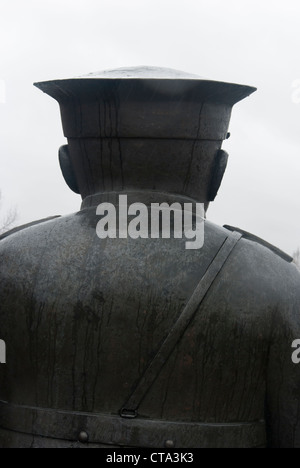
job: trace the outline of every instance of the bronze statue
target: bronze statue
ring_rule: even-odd
[[[228,156],[220,147],[227,135],[232,106],[256,90],[251,87],[212,81],[172,70],[142,67],[108,71],[79,78],[38,83],[37,87],[59,101],[64,131],[69,143],[59,150],[60,163],[67,185],[83,198],[81,210],[73,215],[46,219],[14,230],[0,237],[0,338],[6,342],[6,364],[0,364],[0,447],[151,447],[164,448],[231,447],[300,447],[300,368],[291,359],[293,341],[300,338],[300,274],[287,255],[258,238],[237,228],[219,227],[206,220],[204,224],[204,244],[202,248],[188,250],[184,247],[185,239],[143,238],[98,238],[96,231],[98,221],[97,206],[102,203],[118,204],[120,195],[126,195],[129,203],[149,205],[153,203],[202,203],[206,208],[216,195],[225,170]]]

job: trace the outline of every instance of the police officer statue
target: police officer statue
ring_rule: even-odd
[[[81,210],[73,215],[47,219],[18,228],[2,236],[0,242],[0,336],[7,344],[7,363],[0,366],[0,447],[153,447],[157,448],[236,447],[300,447],[300,369],[292,360],[292,343],[300,337],[300,274],[287,255],[258,238],[237,228],[217,226],[206,220],[204,224],[204,246],[200,249],[185,249],[185,239],[110,237],[100,239],[97,235],[97,205],[108,202],[117,207],[120,195],[126,195],[129,203],[142,203],[148,207],[153,203],[202,203],[206,207],[215,198],[226,167],[227,155],[220,147],[227,134],[232,106],[253,92],[254,87],[211,81],[172,70],[142,67],[108,71],[79,78],[38,83],[37,87],[59,101],[64,131],[69,143],[60,149],[60,163],[66,183],[83,198]]]

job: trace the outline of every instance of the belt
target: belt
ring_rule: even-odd
[[[25,434],[69,441],[82,441],[94,444],[102,444],[132,447],[158,448],[162,447],[179,448],[247,448],[260,447],[265,445],[266,438],[264,421],[239,423],[217,424],[212,424],[193,422],[179,422],[149,419],[138,417],[134,419],[125,419],[115,415],[67,411],[15,405],[0,401],[0,428]]]

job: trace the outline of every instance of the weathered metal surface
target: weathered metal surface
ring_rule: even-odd
[[[46,437],[50,439],[57,439],[85,444],[101,444],[109,443],[118,446],[154,448],[163,448],[167,446],[186,448],[199,448],[204,447],[216,448],[225,446],[238,448],[253,447],[261,446],[265,441],[265,425],[263,420],[251,423],[218,424],[178,422],[162,420],[150,420],[146,419],[124,420],[117,415],[81,413],[7,405],[0,402],[0,408],[2,415],[2,425],[9,431],[9,427],[21,434],[25,434],[37,437]]]
[[[232,106],[255,91],[253,87],[209,80],[169,69],[150,67],[130,68],[92,74],[77,78],[44,82],[34,84],[39,88],[57,100],[60,104],[65,136],[69,138],[128,138],[199,139],[200,133],[202,139],[225,140]]]
[[[75,170],[77,186],[83,198],[101,192],[144,189],[176,193],[188,196],[202,202],[208,199],[207,187],[217,151],[221,148],[222,141],[227,137],[228,127],[233,104],[241,100],[255,91],[253,87],[213,81],[169,69],[145,67],[140,68],[122,69],[88,75],[80,78],[37,83],[36,86],[56,99],[60,105],[64,133],[68,140],[71,163]],[[218,185],[221,181],[223,173],[218,171]],[[211,192],[211,197],[215,196],[218,186]],[[170,164],[172,168],[172,177],[170,177]]]
[[[0,252],[1,333],[8,346],[8,365],[1,369],[0,391],[2,400],[21,405],[97,414],[117,414],[156,349],[164,338],[216,252],[225,240],[228,232],[207,223],[205,249],[187,252],[176,240],[100,240],[96,238],[94,209],[90,208],[74,216],[60,218],[15,234],[1,241]],[[213,287],[197,315],[141,406],[139,414],[150,419],[210,423],[255,422],[264,418],[266,396],[270,404],[270,429],[276,445],[291,445],[299,443],[293,431],[298,419],[297,413],[285,410],[287,401],[293,406],[299,383],[298,370],[291,360],[290,345],[299,334],[299,274],[296,269],[264,247],[243,239],[240,246]],[[239,444],[235,438],[231,444]],[[217,443],[212,437],[210,444]]]
[[[78,188],[83,199],[82,210],[73,215],[56,218],[12,232],[0,240],[0,329],[7,346],[7,364],[0,369],[0,447],[176,447],[300,447],[299,401],[300,372],[291,359],[291,343],[300,336],[300,272],[256,237],[241,238],[208,291],[188,326],[139,405],[138,417],[130,419],[120,417],[120,411],[188,302],[196,287],[231,232],[205,221],[205,244],[200,250],[185,250],[185,239],[99,239],[96,234],[96,206],[103,201],[116,202],[120,193],[127,193],[129,203],[136,201],[146,204],[190,200],[208,203],[221,181],[225,165],[219,151],[227,130],[231,105],[254,89],[191,78],[171,77],[169,71],[137,70],[138,77],[133,78],[133,70],[98,77],[52,82],[39,86],[61,101],[62,114],[69,144],[62,169],[71,188]],[[120,96],[123,109],[116,117],[116,96]],[[211,101],[213,95],[215,103],[202,107],[201,101]]]

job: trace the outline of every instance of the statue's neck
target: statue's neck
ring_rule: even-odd
[[[143,191],[115,191],[99,193],[94,194],[86,197],[83,201],[81,207],[82,210],[85,209],[98,206],[100,204],[106,202],[114,204],[116,207],[119,203],[119,195],[126,195],[128,204],[137,203],[142,203],[149,206],[153,203],[166,203],[171,204],[176,202],[183,203],[196,203],[197,200],[183,195],[166,192],[150,191],[147,190]]]

